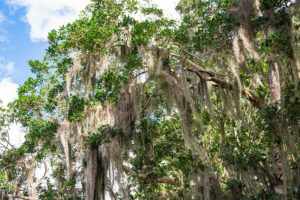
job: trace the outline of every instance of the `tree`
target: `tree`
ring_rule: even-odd
[[[145,5],[133,0],[112,1],[96,0],[83,11],[79,20],[48,33],[49,47],[43,60],[28,62],[35,76],[28,79],[18,90],[19,98],[10,104],[11,118],[28,128],[24,144],[1,156],[1,168],[9,168],[13,173],[4,181],[20,183],[11,191],[6,190],[6,198],[21,196],[25,199],[160,199],[295,199],[299,197],[300,186],[299,161],[300,85],[299,50],[299,1],[291,2],[287,0],[248,0],[180,1],[177,8],[183,18],[178,22],[165,18],[162,11],[154,6]],[[42,160],[45,164],[45,175],[39,180],[34,180],[34,172]],[[20,160],[24,163],[25,168],[17,168]],[[139,14],[143,19],[136,19]]]

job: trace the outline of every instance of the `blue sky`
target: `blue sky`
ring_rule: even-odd
[[[42,59],[48,45],[47,42],[47,36],[49,31],[53,29],[57,29],[62,25],[71,22],[77,18],[81,10],[83,10],[90,0],[0,0],[0,98],[3,102],[4,107],[17,96],[17,87],[23,83],[28,77],[32,76],[27,62],[30,60]]]
[[[19,84],[23,83],[31,74],[28,66],[27,61],[31,59],[42,59],[44,52],[44,50],[47,46],[47,42],[43,40],[32,42],[30,36],[30,24],[24,21],[24,17],[26,14],[26,8],[24,7],[14,8],[10,5],[6,4],[6,1],[2,0],[0,2],[0,10],[4,18],[0,26],[0,58],[1,58],[0,62],[2,66],[0,73],[0,79],[6,78],[10,77],[13,82]],[[9,63],[13,64],[13,70],[8,72],[4,65],[8,65]]]
[[[77,18],[81,10],[83,10],[90,1],[91,0],[0,0],[0,100],[2,100],[2,106],[6,107],[6,105],[17,97],[17,89],[28,77],[32,76],[28,63],[28,60],[42,59],[47,47],[47,33],[53,29],[57,29],[62,25],[71,22]],[[9,132],[10,143],[18,147],[24,140],[25,133],[22,127],[18,124],[11,124]],[[175,8],[179,0],[152,0],[152,2],[157,4],[159,8],[163,9],[165,13],[168,17],[179,17],[175,12]]]
[[[0,98],[3,102],[4,106],[15,98],[17,97],[17,87],[23,83],[29,76],[32,76],[27,62],[30,60],[42,59],[48,45],[47,42],[47,33],[53,29],[57,29],[62,25],[71,22],[77,18],[81,10],[83,10],[90,1],[91,0],[0,0]],[[152,2],[158,4],[159,8],[163,8],[168,17],[175,13],[174,10],[179,0],[152,0]]]

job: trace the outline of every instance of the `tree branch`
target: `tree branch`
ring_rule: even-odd
[[[214,83],[215,85],[213,86],[219,87],[225,89],[232,90],[234,89],[234,85],[223,80],[217,78],[213,76],[207,77],[203,77],[199,72],[199,71],[189,68],[185,68],[184,70],[185,70],[196,73],[198,77],[207,80],[205,81],[210,81]],[[259,97],[253,96],[255,95],[248,91],[243,88],[241,88],[242,95],[248,99],[252,104],[254,106],[260,109],[265,106],[264,105],[263,101],[259,100]]]
[[[38,200],[35,198],[23,196],[17,195],[6,194],[8,195],[3,195],[5,196],[9,199],[16,199],[31,200]]]
[[[146,176],[148,175],[141,173],[137,173],[128,167],[124,165],[123,164],[123,168],[125,172],[129,174],[145,181],[146,183],[151,184],[162,183],[179,187],[181,186],[181,184],[177,182],[173,179],[165,176],[160,178],[150,178]]]
[[[294,4],[292,4],[290,8],[290,12],[292,16],[297,14],[300,7],[300,0],[296,0]]]
[[[225,76],[232,77],[229,75],[225,74],[221,74],[205,69],[192,61],[187,59],[183,60],[185,61],[191,65],[197,68],[198,71],[206,73],[212,76],[215,75],[221,76]],[[170,55],[181,58],[182,56],[178,54],[172,53],[170,53]],[[195,55],[188,53],[190,55],[196,57]],[[196,58],[199,59],[201,58]]]

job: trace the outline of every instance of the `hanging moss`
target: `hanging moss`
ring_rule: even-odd
[[[161,11],[154,7],[147,8],[134,1],[94,1],[77,20],[49,34],[49,47],[43,61],[30,61],[35,78],[29,78],[19,89],[19,97],[11,105],[11,116],[7,114],[1,121],[4,127],[1,131],[1,141],[6,144],[0,158],[0,174],[5,184],[20,183],[9,195],[18,195],[38,196],[34,192],[36,184],[41,199],[80,199],[101,200],[107,197],[114,199],[264,199],[297,198],[299,187],[299,100],[299,70],[297,39],[299,35],[296,26],[300,16],[293,14],[299,4],[289,4],[285,1],[254,1],[243,0],[235,2],[225,1],[181,1],[177,7],[183,19],[178,22],[164,18]],[[7,136],[6,116],[28,128],[23,146],[15,149],[6,142]],[[32,175],[40,162],[48,166],[50,162],[53,170],[46,170],[43,180],[35,180]],[[55,185],[47,182],[52,173]],[[144,16],[140,19],[135,18],[136,12]]]
[[[120,128],[112,128],[110,125],[106,124],[107,125],[102,125],[98,130],[98,132],[93,134],[85,139],[85,144],[86,146],[90,145],[95,146],[100,145],[103,143],[109,143],[110,141],[110,137],[119,137],[121,136],[117,136],[122,134],[122,129]]]

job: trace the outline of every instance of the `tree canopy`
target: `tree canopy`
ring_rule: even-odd
[[[8,110],[0,109],[1,154],[0,159],[0,196],[4,199],[83,199],[92,200],[115,199],[190,199],[211,200],[300,199],[300,193],[300,62],[299,30],[300,24],[300,0],[181,0],[176,8],[181,20],[164,17],[163,11],[152,5],[150,1],[124,0],[93,0],[77,20],[50,32],[48,36],[49,45],[43,59],[28,62],[34,76],[27,79],[18,89],[18,98],[10,104]],[[19,148],[10,145],[7,133],[11,122],[20,123],[26,130],[25,142]]]

